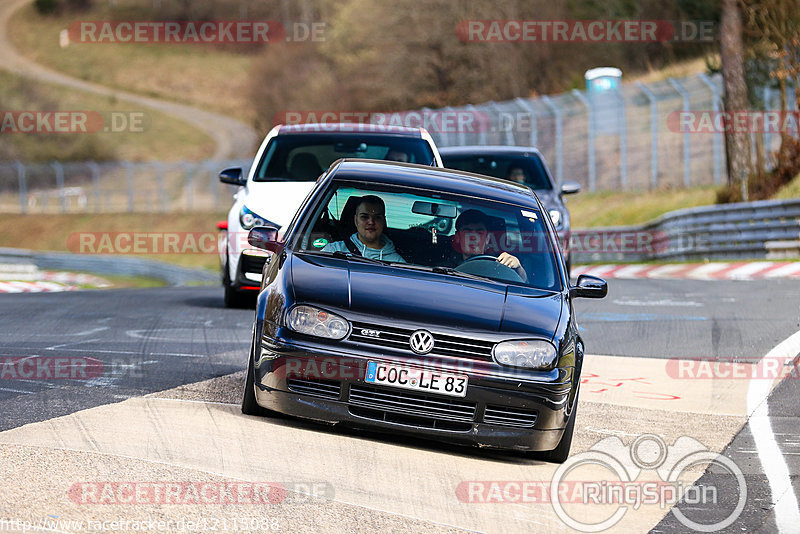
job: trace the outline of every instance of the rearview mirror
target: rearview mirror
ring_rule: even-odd
[[[570,296],[574,298],[576,297],[593,298],[604,298],[607,294],[608,290],[606,281],[600,278],[589,275],[579,275],[576,286],[570,287]]]
[[[251,229],[248,234],[248,243],[255,247],[277,253],[283,250],[284,243],[278,241],[278,228],[271,226],[258,226]]]
[[[569,182],[565,182],[562,184],[561,191],[562,194],[575,194],[581,191],[581,185],[576,182],[571,181]]]
[[[243,176],[243,172],[241,168],[227,168],[219,173],[219,180],[223,183],[234,185],[243,186],[246,184],[247,179]]]
[[[448,204],[444,204],[422,201],[415,201],[412,206],[412,212],[416,214],[446,218],[455,218],[457,211],[455,205]]]

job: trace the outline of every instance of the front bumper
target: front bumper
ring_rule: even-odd
[[[259,349],[255,363],[255,391],[258,404],[273,411],[322,422],[386,431],[407,433],[453,443],[495,448],[540,451],[552,450],[558,445],[572,409],[575,384],[579,383],[573,368],[556,369],[547,373],[525,372],[502,374],[493,369],[497,364],[476,361],[476,365],[457,365],[441,362],[424,366],[469,376],[466,396],[462,398],[368,383],[365,379],[367,362],[377,360],[419,367],[419,363],[402,362],[395,358],[345,353],[313,346],[292,343],[278,346],[271,344]]]

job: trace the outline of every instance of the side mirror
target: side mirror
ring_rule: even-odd
[[[561,189],[561,193],[569,195],[578,193],[581,189],[581,185],[579,183],[570,181],[571,182],[563,182]]]
[[[578,297],[593,298],[603,298],[607,295],[608,289],[606,281],[600,278],[589,275],[579,275],[576,286],[570,287],[569,293],[572,298]]]
[[[277,253],[283,250],[284,244],[285,243],[277,241],[278,233],[278,229],[271,226],[258,226],[251,229],[248,234],[248,243],[254,247]]]
[[[241,168],[235,167],[237,168],[231,168],[225,169],[219,173],[219,180],[223,183],[234,185],[242,186],[246,185],[247,180],[244,176]]]

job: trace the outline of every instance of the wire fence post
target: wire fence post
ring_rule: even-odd
[[[545,95],[542,99],[546,106],[550,109],[554,116],[555,120],[555,130],[556,160],[556,173],[559,190],[563,182],[563,115],[562,111],[552,99]]]
[[[19,185],[19,200],[21,212],[23,214],[27,213],[27,191],[26,168],[21,162],[17,161],[15,163],[16,167]]]
[[[717,129],[714,134],[713,145],[713,154],[714,182],[716,186],[722,184],[722,168],[721,168],[723,133]],[[705,74],[701,73],[698,77],[712,92],[712,107],[715,117],[719,117],[722,108],[721,103],[720,91],[716,84]],[[765,143],[766,141],[766,131],[765,133]]]
[[[91,161],[86,164],[92,176],[92,192],[94,208],[94,212],[97,213],[100,211],[100,173],[99,168],[96,162]]]
[[[531,128],[529,140],[529,146],[536,147],[538,143],[538,134],[537,119],[535,109],[529,100],[517,97],[515,101],[520,108],[529,113]]]
[[[690,167],[690,129],[685,129],[683,141],[683,154],[684,176],[684,186],[688,188],[691,184]],[[673,78],[669,78],[668,81],[673,88],[681,95],[683,102],[683,107],[682,112],[688,114],[690,111],[690,100],[689,95],[685,88],[676,80]]]
[[[127,192],[127,212],[134,212],[134,171],[133,166],[130,162],[122,162],[126,172]]]
[[[651,141],[651,188],[656,189],[658,185],[658,170],[659,166],[658,157],[658,122],[657,99],[654,93],[641,81],[637,81],[636,85],[645,95],[649,101],[650,111]]]
[[[496,102],[492,101],[487,105],[494,113],[497,118],[497,124],[503,134],[503,143],[506,145],[516,145],[514,134],[514,129],[515,123],[513,117],[509,117],[510,121],[504,120],[504,113]]]
[[[587,144],[588,162],[587,160],[588,172],[589,188],[591,192],[596,192],[596,166],[595,151],[593,110],[591,104],[588,98],[576,89],[571,92],[585,107],[587,111]]]
[[[61,213],[65,213],[67,211],[65,191],[64,190],[64,174],[63,165],[57,161],[55,161],[50,164],[54,170],[55,174],[56,182],[57,194],[59,198],[59,205]]]
[[[194,192],[193,173],[193,168],[191,163],[187,163],[185,167],[185,185],[186,207],[186,211],[191,211],[193,207],[193,196]]]
[[[155,162],[157,178],[157,190],[159,211],[163,213],[167,212],[167,204],[165,184],[165,172],[164,165],[160,162]]]
[[[619,113],[620,133],[620,177],[621,189],[624,190],[627,188],[627,117],[626,102],[621,88],[618,89],[618,94],[620,101]]]

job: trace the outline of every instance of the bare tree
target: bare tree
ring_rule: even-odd
[[[721,53],[722,71],[725,90],[724,106],[728,112],[741,111],[747,109],[747,89],[744,72],[744,63],[741,12],[736,0],[722,0],[721,31]],[[737,131],[732,128],[726,135],[726,142],[728,177],[728,182],[730,186],[741,184],[743,200],[747,200],[747,179],[750,173],[750,141],[748,133]]]

